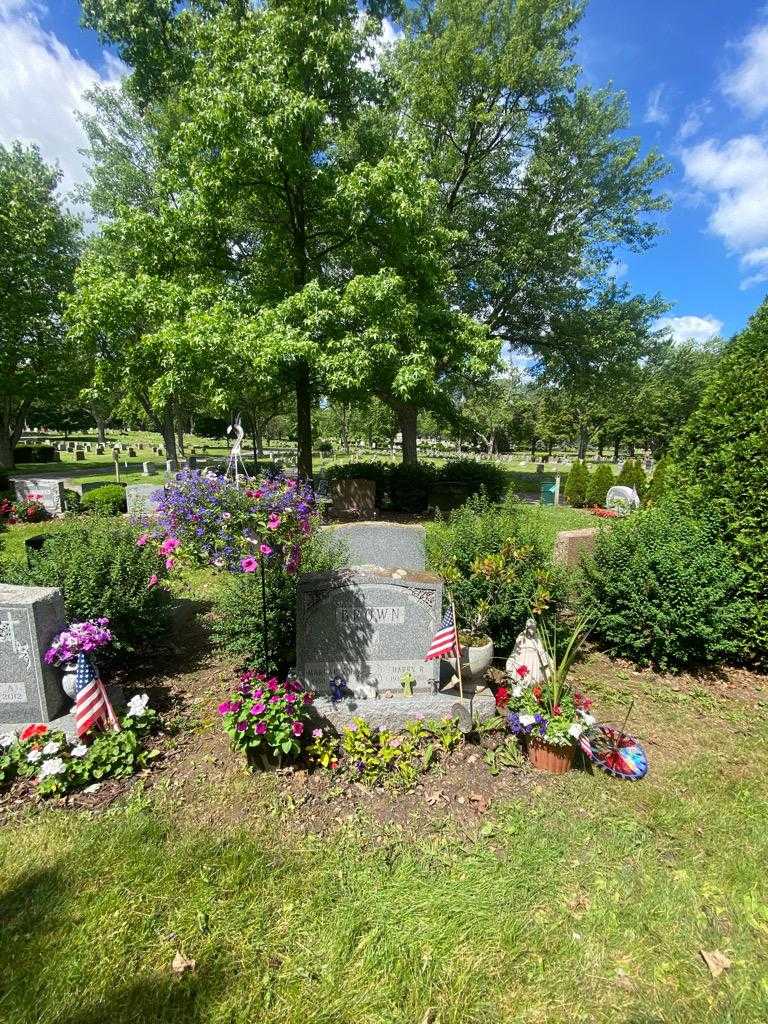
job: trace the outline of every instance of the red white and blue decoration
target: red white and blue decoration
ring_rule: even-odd
[[[585,730],[579,736],[578,742],[585,755],[602,770],[614,777],[630,781],[637,781],[645,776],[648,770],[648,759],[644,749],[637,739],[610,725],[597,724]]]
[[[75,726],[77,735],[81,738],[98,725],[109,725],[114,731],[119,731],[119,724],[102,682],[95,667],[86,654],[80,652],[77,658],[75,700]]]
[[[458,651],[458,639],[453,608],[449,606],[433,638],[425,660],[432,660],[446,656],[455,655]]]

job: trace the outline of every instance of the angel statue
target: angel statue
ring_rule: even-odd
[[[514,683],[524,687],[545,684],[550,672],[550,660],[539,637],[536,623],[533,618],[528,618],[523,631],[517,636],[512,652],[506,662],[506,671]]]

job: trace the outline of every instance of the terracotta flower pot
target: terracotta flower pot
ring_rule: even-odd
[[[549,744],[544,740],[537,737],[529,737],[527,746],[528,758],[533,767],[539,770],[548,771],[555,774],[563,774],[572,768],[575,757],[575,749],[573,745],[564,746]]]

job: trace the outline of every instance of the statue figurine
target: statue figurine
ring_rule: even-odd
[[[506,663],[506,671],[515,685],[525,687],[545,684],[550,672],[550,660],[538,636],[537,626],[534,618],[528,618],[524,630],[517,636],[513,650]]]
[[[404,695],[409,697],[413,696],[413,692],[416,680],[412,672],[406,671],[401,678],[401,685],[404,691]]]

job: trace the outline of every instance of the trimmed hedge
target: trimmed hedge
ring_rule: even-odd
[[[599,534],[593,558],[583,562],[584,587],[582,601],[595,612],[594,636],[602,641],[611,655],[624,657],[640,665],[653,664],[663,670],[722,661],[738,653],[740,624],[743,608],[737,597],[743,577],[730,549],[717,538],[715,525],[702,519],[688,506],[676,500],[641,510]]]
[[[675,467],[670,482],[676,489],[685,488],[695,503],[715,516],[720,537],[725,541],[745,570],[741,594],[745,603],[745,617],[742,628],[742,656],[768,666],[768,544],[765,539],[768,520],[768,326],[768,303],[767,299],[750,320],[745,330],[727,345],[699,405],[671,449],[671,459]]]
[[[607,492],[614,483],[614,475],[611,467],[607,464],[601,464],[590,474],[587,487],[586,502],[588,506],[595,507],[604,507],[606,502]]]
[[[22,445],[14,448],[14,463],[31,463],[38,464],[54,462],[58,460],[58,453],[55,447],[51,445]]]
[[[119,484],[108,484],[85,492],[80,501],[80,511],[96,511],[106,514],[117,515],[125,512],[127,507],[125,487]]]

